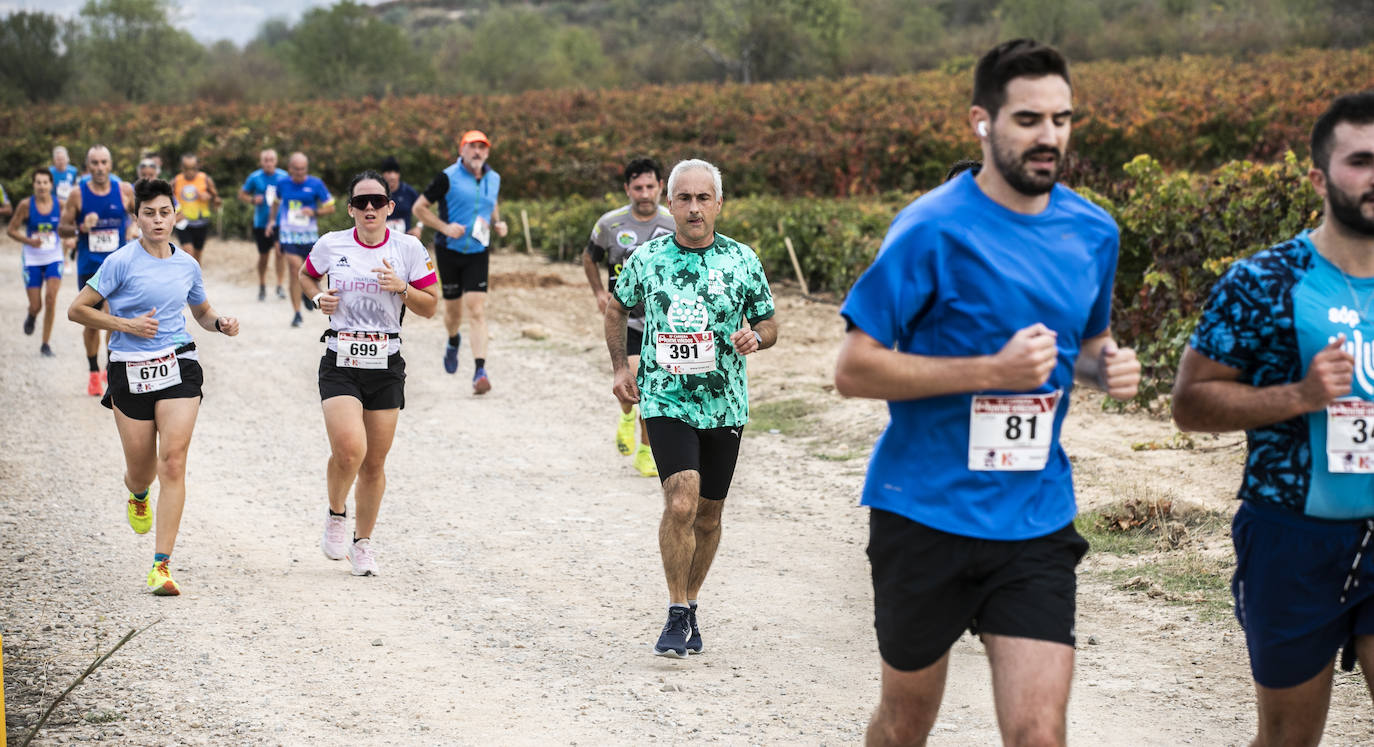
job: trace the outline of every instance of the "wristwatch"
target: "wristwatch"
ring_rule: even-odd
[[[755,330],[752,331],[760,348],[762,347],[762,338],[760,334]]]

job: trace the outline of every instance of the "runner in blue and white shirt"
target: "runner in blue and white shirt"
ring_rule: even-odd
[[[313,310],[314,305],[301,291],[299,273],[304,260],[319,237],[318,218],[335,211],[335,203],[323,181],[316,177],[308,174],[308,158],[298,151],[288,158],[287,176],[276,183],[276,199],[273,205],[272,218],[265,229],[268,237],[276,236],[288,265],[290,284],[289,296],[294,312],[291,326],[300,327],[303,321],[300,310],[303,302],[307,310]]]
[[[1248,452],[1232,534],[1237,564],[1232,584],[1236,614],[1245,632],[1260,714],[1257,744],[1315,744],[1320,741],[1331,693],[1336,655],[1344,647],[1343,668],[1349,671],[1357,657],[1374,694],[1374,307],[1374,90],[1336,99],[1312,129],[1310,180],[1325,202],[1321,226],[1235,263],[1217,284],[1180,364],[1172,404],[1174,418],[1181,429],[1211,432],[1246,430]]]

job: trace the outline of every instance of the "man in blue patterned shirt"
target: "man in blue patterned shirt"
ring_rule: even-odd
[[[1356,655],[1374,693],[1374,440],[1374,91],[1337,98],[1313,129],[1311,182],[1325,202],[1322,225],[1235,264],[1218,282],[1180,365],[1172,409],[1179,428],[1195,431],[1246,430],[1249,448],[1232,535],[1238,560],[1232,584],[1237,617],[1245,631],[1258,702],[1258,745],[1317,744],[1324,728],[1337,652],[1344,646],[1343,668],[1351,669]]]

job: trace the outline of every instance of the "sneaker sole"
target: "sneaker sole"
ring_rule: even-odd
[[[166,582],[160,586],[152,588],[151,589],[152,594],[156,596],[179,596],[179,588],[171,582]]]
[[[491,385],[489,381],[485,379],[481,379],[474,383],[474,393],[478,395],[484,394],[491,390]]]
[[[703,647],[694,649],[689,647],[687,651],[689,655],[698,655],[704,653],[704,645]]]
[[[370,570],[365,570],[360,572],[356,569],[351,570],[351,575],[359,577],[376,576],[378,575],[377,572]]]
[[[680,652],[675,649],[659,650],[656,646],[652,648],[652,653],[657,656],[683,659],[687,658],[687,652]]]

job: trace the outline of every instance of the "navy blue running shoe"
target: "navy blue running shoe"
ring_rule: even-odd
[[[687,657],[687,640],[691,633],[691,628],[689,619],[690,609],[683,607],[670,607],[667,621],[653,650],[654,655],[682,658]]]
[[[446,345],[443,361],[444,368],[447,373],[452,374],[456,373],[458,366],[458,347],[451,345]]]
[[[697,616],[698,605],[694,604],[689,606],[689,611],[688,615],[690,628],[690,635],[686,642],[686,648],[690,654],[701,654],[704,649],[702,639],[698,625]]]

